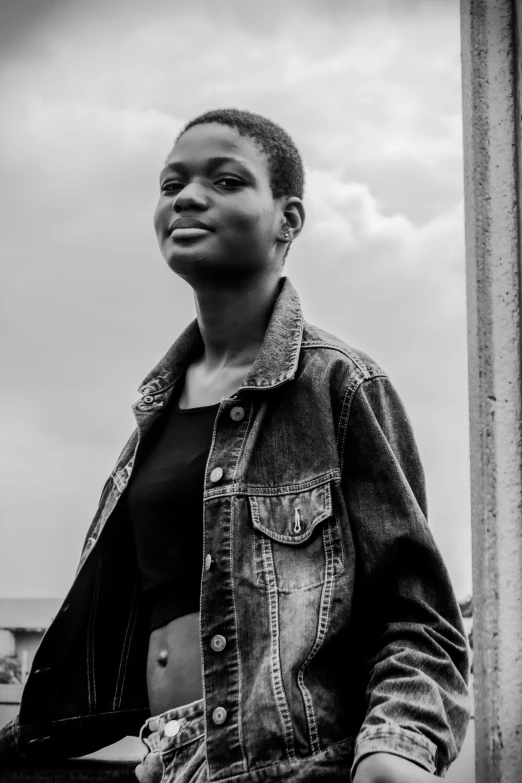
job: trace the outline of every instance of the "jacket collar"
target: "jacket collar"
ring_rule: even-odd
[[[281,277],[280,291],[273,310],[261,348],[246,378],[238,391],[273,388],[293,378],[298,364],[303,332],[303,319],[300,301],[298,294],[288,277]],[[204,345],[197,318],[187,326],[153,370],[144,379],[138,391],[142,394],[153,394],[172,384],[204,350]]]

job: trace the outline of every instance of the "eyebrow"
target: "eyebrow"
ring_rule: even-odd
[[[237,165],[243,169],[253,177],[253,174],[248,163],[242,159],[230,156],[216,156],[208,159],[207,164],[207,171],[212,172],[223,164],[232,163]],[[176,162],[172,163],[167,163],[164,167],[161,173],[161,177],[166,171],[176,171],[183,174],[186,174],[188,169],[187,165],[181,162]]]

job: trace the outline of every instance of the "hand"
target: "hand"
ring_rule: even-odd
[[[415,763],[394,754],[377,752],[364,757],[357,766],[353,783],[432,783],[441,779],[427,772]]]

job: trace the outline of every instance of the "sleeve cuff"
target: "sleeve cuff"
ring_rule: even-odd
[[[380,752],[394,754],[416,763],[432,774],[436,774],[436,760],[437,748],[435,744],[419,733],[393,725],[388,724],[363,729],[357,737],[353,764],[351,770],[351,778],[353,779],[357,765],[362,758],[372,753]]]
[[[19,724],[18,715],[0,729],[0,758],[6,761],[10,761],[16,758],[20,757],[19,742]]]

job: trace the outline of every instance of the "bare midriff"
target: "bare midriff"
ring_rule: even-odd
[[[152,715],[157,715],[174,708],[195,701],[203,697],[201,649],[200,645],[199,613],[195,612],[172,620],[165,625],[150,633],[147,663],[147,684],[149,704]]]

